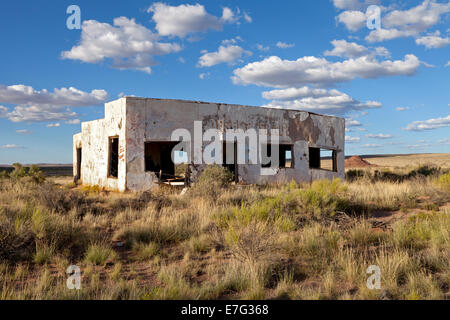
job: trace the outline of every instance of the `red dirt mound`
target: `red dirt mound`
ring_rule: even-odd
[[[373,164],[372,164],[367,161],[363,159],[359,156],[354,156],[346,160],[345,161],[345,167],[348,168],[355,168],[370,167],[377,166]]]

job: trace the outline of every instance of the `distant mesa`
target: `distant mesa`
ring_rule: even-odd
[[[352,156],[352,157],[346,160],[345,161],[345,167],[348,168],[357,168],[372,167],[376,167],[376,165],[370,163],[359,156]]]

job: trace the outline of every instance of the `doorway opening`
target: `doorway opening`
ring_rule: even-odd
[[[77,173],[75,177],[75,182],[79,181],[81,178],[81,170],[82,152],[82,148],[77,148],[76,151],[76,171]]]
[[[176,142],[145,142],[145,171],[155,173],[160,181],[165,181],[172,180],[177,178],[175,174],[175,164],[172,158],[172,151],[175,146],[180,143],[175,141]]]
[[[110,137],[109,140],[109,154],[108,173],[108,177],[113,178],[118,178],[118,174],[119,154],[119,137]]]
[[[223,145],[223,167],[227,168],[233,175],[233,179],[235,183],[238,183],[238,175],[237,154],[238,149],[237,145],[237,141],[233,141],[235,142],[224,142]]]

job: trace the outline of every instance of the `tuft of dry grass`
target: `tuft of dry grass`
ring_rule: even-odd
[[[117,253],[116,253],[108,246],[104,244],[93,244],[88,247],[85,257],[86,262],[91,263],[95,265],[100,265],[105,267],[106,263],[115,261],[117,258]]]

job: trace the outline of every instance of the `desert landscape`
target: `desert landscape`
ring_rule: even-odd
[[[423,302],[405,304],[404,300],[426,300],[434,306],[450,299],[450,0],[199,1],[104,1],[0,1],[1,50],[0,95],[0,301],[3,308],[10,303],[13,316],[29,310],[36,314],[61,316],[50,304],[52,300],[64,300],[71,315],[93,316],[83,305],[99,303],[99,319],[122,313],[161,314],[168,319],[288,319],[310,313],[318,317],[332,309],[333,315],[349,318],[352,303],[368,305],[367,310],[383,311],[398,304],[402,315],[424,309]],[[33,304],[32,308],[17,308],[18,304]]]
[[[346,180],[322,180],[307,184],[290,183],[262,186],[232,184],[229,172],[218,166],[208,167],[194,186],[187,190],[166,186],[144,193],[115,193],[93,186],[76,185],[71,176],[50,176],[34,166],[27,168],[18,165],[0,175],[0,299],[302,299],[450,299],[450,154],[346,157]],[[68,290],[66,269],[72,264],[81,269],[81,290]],[[366,270],[373,264],[381,269],[381,288],[372,290],[368,288]]]

